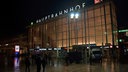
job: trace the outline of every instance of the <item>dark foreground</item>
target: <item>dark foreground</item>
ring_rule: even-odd
[[[97,62],[89,64],[91,63],[89,62],[80,63],[78,64],[74,63],[67,65],[65,64],[63,60],[59,59],[57,59],[55,58],[53,63],[51,64],[47,64],[46,69],[46,71],[44,72],[128,72],[128,64],[126,63],[120,63],[116,60],[114,61],[110,59],[103,59],[102,63],[97,63]],[[0,72],[25,72],[25,64],[24,66],[23,60],[22,58],[14,57],[15,58],[11,57],[9,58],[5,57],[7,58],[1,58],[0,67]],[[30,72],[37,72],[36,69],[36,65],[35,63],[31,63],[30,70]],[[42,72],[42,68],[41,71]]]

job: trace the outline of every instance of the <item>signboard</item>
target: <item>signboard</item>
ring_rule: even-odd
[[[20,48],[20,46],[19,45],[15,45],[15,52],[19,52]]]
[[[85,8],[87,6],[94,5],[92,4],[97,4],[103,2],[103,0],[86,0],[86,1],[80,4],[78,4],[69,8],[59,11],[58,12],[47,15],[37,20],[35,21],[37,22],[34,22],[35,23],[39,23],[52,18],[57,17],[61,15],[66,14],[70,12],[76,11],[82,9],[80,8]],[[31,22],[31,26],[32,24],[33,26],[33,22]]]

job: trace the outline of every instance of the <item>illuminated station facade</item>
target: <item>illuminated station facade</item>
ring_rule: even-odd
[[[92,46],[93,46],[106,49],[111,49],[118,46],[118,36],[117,23],[116,10],[115,6],[112,0],[94,0],[92,5],[90,5],[86,6],[87,3],[82,3],[70,8],[64,10],[57,13],[48,15],[40,19],[39,19],[35,22],[31,22],[31,24],[28,29],[29,29],[28,33],[29,43],[29,48],[53,48],[64,49],[68,52],[74,48],[88,48]]]

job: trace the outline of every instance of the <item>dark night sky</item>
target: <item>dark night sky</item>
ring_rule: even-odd
[[[61,10],[63,10],[75,5],[78,3],[79,5],[79,2],[83,2],[85,0],[6,0],[2,3],[1,8],[2,6],[1,11],[1,20],[2,18],[0,29],[0,38],[4,38],[14,36],[18,34],[20,34],[27,30],[26,27],[31,24],[29,22],[34,21],[43,17],[49,14],[55,13]],[[126,17],[128,17],[128,3],[127,5],[128,1],[126,0],[114,0],[116,1],[117,9],[117,13],[119,18],[118,18],[118,22],[120,25],[118,26],[128,26],[128,21]]]

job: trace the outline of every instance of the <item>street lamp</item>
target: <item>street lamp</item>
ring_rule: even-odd
[[[73,18],[78,19],[79,15],[79,13],[71,13],[70,18],[73,19]]]
[[[79,13],[76,12],[75,13],[72,13],[70,14],[70,17],[68,16],[68,41],[69,41],[68,45],[69,44],[67,49],[67,52],[69,52],[69,48],[70,48],[70,25],[69,25],[69,17],[70,19],[74,19],[75,20],[75,19],[78,19],[79,16]],[[77,34],[79,32],[75,31],[75,36],[77,36]],[[77,23],[76,23],[76,29],[77,29]],[[78,43],[76,38],[76,43]],[[77,22],[77,21],[76,21]]]
[[[71,13],[71,19],[75,19],[74,20],[76,23],[74,27],[74,32],[76,40],[75,38],[75,44],[79,45],[78,44],[78,31],[77,20],[79,16],[79,13],[77,12],[73,12],[75,13]]]

